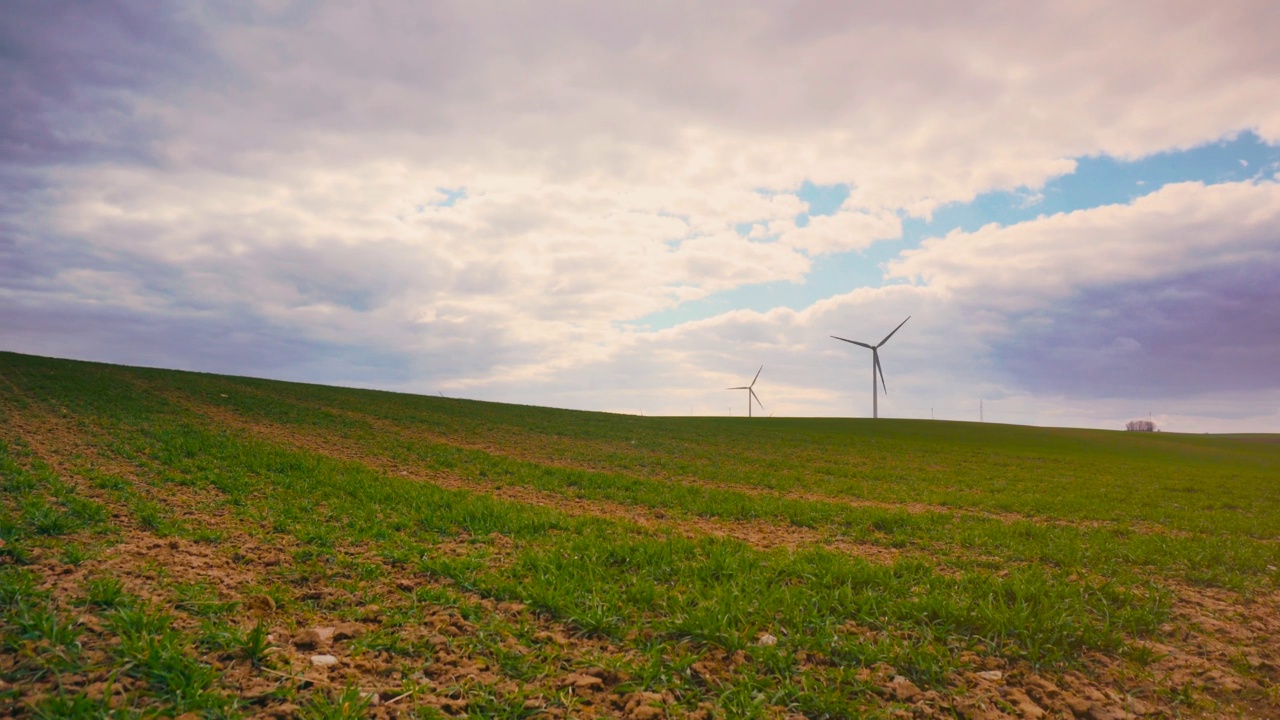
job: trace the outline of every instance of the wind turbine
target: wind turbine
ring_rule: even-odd
[[[879,372],[880,383],[887,396],[887,387],[884,382],[883,373],[878,356],[878,349],[884,345],[910,318],[910,316],[901,323],[879,343],[873,346],[865,343],[834,336],[829,337],[866,348],[872,350],[873,356],[872,380],[873,396],[873,418],[878,418],[878,391],[876,383],[876,376]]]
[[[756,404],[760,405],[763,411],[763,406],[758,397],[754,392],[753,387],[763,368],[763,364],[753,379],[750,385],[737,387],[726,388],[730,390],[748,390],[748,416],[752,418],[752,403],[753,397]]]

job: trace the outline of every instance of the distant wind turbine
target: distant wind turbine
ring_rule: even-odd
[[[748,417],[752,417],[752,401],[759,405],[763,411],[763,406],[758,397],[754,392],[753,387],[763,368],[763,364],[753,379],[750,385],[737,387],[726,388],[730,390],[748,390]]]
[[[884,345],[910,318],[909,316],[879,343],[873,346],[865,343],[834,336],[829,336],[835,339],[860,346],[872,350],[873,358],[872,386],[873,390],[873,418],[878,418],[878,391],[876,383],[876,377],[879,372],[880,383],[887,396],[887,387],[884,381],[883,373],[878,356],[878,349]]]

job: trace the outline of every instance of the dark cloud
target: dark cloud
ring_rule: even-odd
[[[94,247],[91,243],[69,239],[53,235],[35,235],[15,223],[8,222],[0,215],[0,288],[14,292],[46,291],[56,284],[58,275],[70,269],[85,268],[128,269],[129,262],[119,259],[109,260],[110,252]],[[135,271],[154,271],[163,269],[155,262],[140,257],[132,261]],[[173,273],[163,273],[153,279],[159,283]]]
[[[212,237],[197,258],[162,259],[145,251],[114,248],[55,233],[35,238],[15,234],[0,237],[0,349],[127,364],[274,377],[293,380],[343,382],[388,386],[490,371],[497,365],[530,355],[533,349],[498,336],[494,318],[446,318],[422,323],[405,312],[385,310],[411,288],[423,294],[432,286],[445,290],[452,284],[448,267],[431,253],[393,240],[371,241],[355,246],[288,241],[235,254],[228,242]],[[340,314],[346,319],[308,323],[309,313]]]
[[[33,164],[111,160],[151,161],[151,147],[163,129],[156,121],[137,116],[135,98],[178,87],[178,83],[210,71],[214,63],[201,32],[172,4],[122,0],[79,2],[67,0],[11,0],[0,6],[0,163]]]
[[[1155,281],[1090,289],[1057,306],[1017,317],[1012,337],[992,346],[992,359],[1015,383],[1033,391],[1097,398],[1182,398],[1223,391],[1262,391],[1280,388],[1280,278],[1280,256],[1267,261],[1212,268]]]
[[[250,291],[257,277],[288,288],[294,295],[292,302],[300,304],[324,303],[366,313],[382,308],[413,288],[427,296],[444,291],[450,282],[450,266],[434,253],[393,240],[367,240],[358,246],[339,243],[307,244],[296,242],[255,249],[245,257],[225,256],[213,261],[213,271],[245,279],[240,284]]]
[[[34,354],[86,359],[123,364],[274,377],[302,381],[341,378],[387,383],[404,382],[414,377],[414,363],[403,355],[370,352],[367,348],[355,348],[310,339],[293,329],[246,317],[225,318],[193,315],[166,315],[136,312],[117,307],[50,304],[17,308],[0,306],[0,330],[6,338],[4,349]]]
[[[0,296],[0,350],[122,364],[274,378],[295,381],[382,387],[434,387],[474,373],[491,373],[503,363],[515,363],[537,350],[481,328],[477,330],[463,325],[405,326],[399,327],[402,343],[395,348],[386,343],[373,345],[346,338],[323,339],[293,322],[279,322],[249,313],[132,309],[119,306],[44,298],[15,302]]]

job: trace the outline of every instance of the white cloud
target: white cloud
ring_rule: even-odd
[[[768,410],[779,414],[866,415],[870,409],[870,354],[829,339],[834,334],[875,343],[907,315],[914,316],[882,351],[889,394],[880,400],[883,415],[976,420],[979,400],[985,400],[988,421],[1115,427],[1153,408],[1165,414],[1163,428],[1183,431],[1280,430],[1280,388],[1266,382],[1280,356],[1280,344],[1260,329],[1273,325],[1280,286],[1280,189],[1273,182],[1214,185],[1176,184],[1132,203],[1046,217],[1009,227],[990,227],[931,240],[890,267],[895,276],[920,276],[920,283],[863,289],[821,301],[804,310],[736,311],[652,333],[629,336],[610,351],[547,378],[545,387],[563,388],[564,403],[650,413],[725,413],[736,406],[722,391],[764,363],[760,392]],[[496,377],[486,386],[472,386],[489,397],[526,396]],[[587,387],[615,388],[596,398],[575,379],[593,378]],[[1236,385],[1255,388],[1251,395],[1231,388]],[[1087,300],[1102,291],[1101,302]]]
[[[697,394],[684,378],[720,381],[769,354],[780,412],[836,412],[851,406],[829,394],[850,357],[823,338],[834,330],[881,335],[881,319],[922,311],[886,355],[890,412],[908,407],[894,387],[926,389],[937,396],[982,377],[989,344],[1015,333],[1007,313],[1038,308],[1088,287],[1164,278],[1196,267],[1248,264],[1275,247],[1263,232],[1277,221],[1274,183],[1170,187],[1135,203],[935,239],[889,265],[892,278],[917,278],[922,284],[841,295],[800,312],[737,313],[650,334],[622,324],[712,293],[761,283],[804,280],[814,258],[901,236],[901,220],[993,190],[1018,190],[1028,196],[1089,154],[1127,158],[1209,142],[1248,129],[1280,141],[1278,14],[1257,3],[1005,3],[919,6],[805,2],[783,4],[337,3],[197,6],[181,16],[207,44],[208,62],[146,87],[100,87],[91,72],[76,81],[110,96],[109,113],[74,105],[38,117],[55,131],[91,142],[99,121],[132,126],[141,150],[83,162],[26,160],[7,175],[42,188],[0,208],[15,258],[59,270],[5,291],[22,307],[115,303],[119,309],[168,317],[213,316],[232,325],[243,317],[303,338],[388,356],[424,358],[413,370],[423,383],[506,393],[515,378],[541,403],[575,397],[590,375]],[[841,211],[795,227],[804,180],[852,187]],[[465,189],[465,196],[446,206],[440,188]],[[92,66],[115,67],[107,43],[101,53]],[[146,71],[163,75],[164,65],[148,54]]]
[[[1277,256],[1276,227],[1280,226],[1280,184],[1272,182],[1227,183],[1207,186],[1197,182],[1168,185],[1127,205],[1113,205],[1055,215],[1007,227],[992,224],[973,232],[954,231],[945,237],[926,240],[919,249],[908,250],[888,266],[888,277],[921,281],[936,289],[983,298],[992,305],[1009,309],[1042,305],[1086,287],[1146,280],[1216,266],[1242,265]]]
[[[804,227],[796,227],[790,223],[790,227],[782,231],[779,238],[782,243],[806,251],[812,255],[864,249],[876,241],[900,237],[902,230],[901,221],[895,214],[886,211],[872,212],[842,210],[832,215],[812,217]]]

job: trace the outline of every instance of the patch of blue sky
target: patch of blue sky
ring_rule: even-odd
[[[462,187],[456,188],[449,188],[439,187],[435,189],[444,196],[443,199],[432,202],[419,204],[415,207],[418,212],[423,212],[426,207],[450,207],[456,204],[458,201],[467,197],[467,193],[466,188]]]
[[[459,188],[453,189],[440,187],[436,189],[446,197],[444,199],[433,204],[442,207],[448,207],[452,206],[461,199],[465,198],[467,194],[466,188]]]
[[[807,225],[810,217],[836,214],[849,195],[849,186],[845,184],[816,185],[806,179],[795,194],[808,205],[807,212],[798,214],[795,219],[797,226],[802,227]],[[734,229],[741,237],[747,237],[757,223],[753,222],[736,223]],[[774,190],[758,189],[759,194],[766,196],[776,194]]]
[[[797,218],[797,224],[801,226],[807,225],[809,216],[821,216],[835,214],[849,195],[850,189],[847,184],[823,185],[816,185],[806,180],[797,192],[797,196],[808,204],[810,210]]]
[[[817,301],[864,287],[879,287],[889,283],[884,278],[884,266],[904,250],[918,247],[926,238],[942,236],[954,230],[972,232],[988,224],[1012,225],[1042,216],[1128,202],[1172,183],[1195,181],[1212,184],[1274,178],[1280,171],[1280,146],[1267,144],[1252,132],[1244,132],[1232,138],[1184,150],[1161,153],[1131,161],[1105,156],[1078,157],[1076,172],[1050,180],[1039,192],[1028,189],[985,193],[966,203],[955,203],[936,209],[930,219],[904,217],[902,239],[878,242],[863,250],[815,257],[809,273],[801,283],[784,281],[737,287],[650,314],[627,324],[655,330],[713,316],[736,309],[768,310],[782,306],[799,310]],[[844,185],[819,186],[806,182],[796,194],[810,205],[809,212],[797,219],[797,224],[806,224],[809,216],[834,214],[848,196],[849,188]],[[750,223],[736,228],[744,236],[750,229]]]
[[[1007,226],[1042,216],[1114,204],[1124,204],[1151,193],[1168,184],[1193,181],[1214,184],[1272,177],[1280,168],[1280,146],[1269,145],[1250,131],[1234,138],[1181,151],[1167,152],[1132,161],[1125,161],[1106,156],[1078,158],[1076,172],[1050,180],[1038,194],[1028,190],[986,193],[969,203],[948,205],[936,211],[931,220],[904,218],[904,240],[909,242],[942,235],[955,229],[972,231],[992,222]]]

